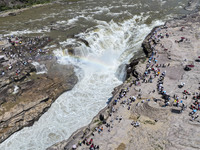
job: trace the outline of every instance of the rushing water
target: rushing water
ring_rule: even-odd
[[[162,24],[167,19],[183,15],[189,13],[182,8],[187,4],[187,0],[123,0],[87,0],[89,1],[80,0],[72,3],[66,0],[63,2],[45,6],[28,10],[14,17],[10,17],[0,18],[0,36],[16,35],[20,34],[29,36],[36,35],[47,35],[55,38],[55,43],[46,48],[54,49],[54,53],[58,58],[58,62],[64,64],[74,64],[77,76],[79,77],[79,81],[71,91],[66,92],[60,96],[48,111],[31,127],[27,127],[14,134],[0,145],[0,150],[42,150],[61,140],[66,139],[77,129],[89,123],[94,116],[105,106],[108,99],[112,96],[111,93],[114,87],[122,83],[123,73],[123,67],[119,70],[119,66],[123,66],[133,56],[135,51],[141,51],[141,42],[154,26]],[[76,45],[75,52],[76,57],[69,57],[66,46],[70,44]],[[67,38],[71,35],[75,35],[89,42],[89,47],[73,38]]]

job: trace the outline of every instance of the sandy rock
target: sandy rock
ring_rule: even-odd
[[[153,150],[157,149],[176,150],[196,150],[200,149],[199,139],[200,125],[198,121],[191,121],[191,117],[187,114],[192,111],[188,106],[181,112],[179,107],[173,105],[175,98],[172,97],[176,94],[185,105],[190,106],[193,102],[191,93],[189,94],[187,99],[182,98],[184,89],[190,93],[199,92],[199,85],[200,81],[199,72],[200,72],[199,63],[195,61],[200,54],[199,49],[200,45],[198,37],[196,35],[199,31],[200,14],[196,13],[166,22],[164,26],[155,27],[145,39],[142,46],[147,57],[151,56],[152,52],[158,52],[154,56],[157,64],[154,64],[161,74],[165,72],[164,80],[161,79],[164,89],[171,98],[168,106],[165,106],[165,102],[163,96],[157,91],[157,85],[160,75],[153,78],[152,83],[148,82],[142,82],[142,79],[138,79],[141,83],[136,85],[132,82],[136,80],[133,76],[130,76],[118,90],[118,92],[114,92],[113,98],[107,107],[102,110],[97,116],[95,116],[89,125],[74,132],[68,140],[65,140],[50,147],[48,150],[56,150],[71,149],[74,144],[78,146],[78,150],[90,149],[86,144],[79,145],[79,141],[83,141],[86,137],[89,141],[92,137],[95,145],[99,145],[100,149],[113,149],[117,150],[121,149],[132,150]],[[152,64],[148,59],[139,61],[132,71],[134,71],[133,75],[141,78],[146,70],[148,64]],[[114,100],[118,98],[121,90],[129,88],[129,92],[116,103],[115,105]],[[105,118],[105,122],[110,124],[110,128],[106,126],[103,122],[97,123],[101,114],[103,114]],[[140,98],[136,98],[129,108],[127,99],[133,96],[137,97],[140,93]],[[190,71],[185,71],[184,68],[187,64],[193,66]],[[100,128],[103,127],[103,131],[99,133],[94,130],[95,126]],[[154,35],[160,35],[162,36],[158,42],[157,39],[153,40]],[[136,121],[140,122],[139,126],[133,126]],[[182,88],[177,87],[183,83],[185,83]],[[121,115],[121,121],[118,119]],[[115,111],[113,112],[113,106]]]

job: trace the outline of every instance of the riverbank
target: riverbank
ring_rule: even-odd
[[[0,67],[1,65],[0,74],[0,106],[1,104],[0,113],[0,143],[7,139],[9,136],[27,126],[31,126],[36,121],[48,110],[53,102],[64,92],[72,89],[78,80],[77,76],[75,74],[73,65],[62,65],[58,64],[56,58],[52,54],[52,50],[43,48],[53,41],[50,37],[22,37],[12,36],[5,38],[1,39],[0,44]]]
[[[0,17],[15,16],[21,13],[26,10],[30,9],[44,6],[53,4],[50,2],[48,3],[41,4],[37,4],[30,6],[26,6],[25,8],[15,9],[10,9],[0,12]]]
[[[130,64],[128,71],[131,76],[126,80],[124,84],[115,89],[112,99],[108,106],[98,113],[93,119],[89,125],[78,130],[67,140],[63,141],[52,146],[47,150],[68,149],[90,149],[99,147],[99,149],[114,149],[118,150],[129,149],[141,149],[145,150],[158,149],[200,149],[198,132],[199,132],[199,95],[200,72],[199,65],[199,58],[200,54],[199,49],[199,42],[200,36],[199,27],[200,15],[198,13],[166,22],[164,26],[155,27],[145,39],[142,45],[145,53],[149,59],[144,59]],[[135,67],[133,64],[137,64]]]

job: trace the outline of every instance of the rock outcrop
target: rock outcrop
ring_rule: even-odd
[[[13,38],[8,40],[11,42],[4,41],[0,43],[1,66],[0,73],[0,139],[0,143],[7,139],[11,135],[17,131],[27,126],[31,126],[34,122],[38,120],[42,114],[44,114],[55,100],[59,96],[64,92],[72,89],[78,80],[77,76],[75,74],[73,66],[69,65],[61,65],[57,63],[55,58],[50,55],[51,52],[40,49],[47,45],[50,41],[49,39],[45,40],[45,38],[41,39],[35,38],[20,38],[16,37],[17,41]],[[38,74],[36,69],[34,65],[32,65],[30,61],[34,62],[38,60],[37,65],[41,66],[45,66],[46,73]],[[46,59],[45,55],[46,56],[51,59]],[[17,44],[21,42],[21,45]],[[31,43],[33,44],[26,44]]]
[[[198,132],[199,134],[199,122],[198,115],[195,114],[192,118],[188,115],[193,109],[182,107],[182,113],[176,113],[175,109],[179,111],[180,107],[176,105],[181,103],[176,101],[179,99],[187,106],[194,105],[193,95],[199,95],[199,71],[199,61],[195,61],[200,58],[199,45],[199,28],[200,16],[198,13],[167,21],[164,26],[155,27],[145,39],[142,45],[147,58],[152,55],[151,59],[131,60],[131,63],[127,66],[130,78],[125,81],[124,84],[117,88],[109,105],[101,111],[93,119],[89,125],[74,132],[69,139],[56,144],[48,148],[48,150],[55,150],[72,149],[73,144],[77,146],[77,150],[89,149],[92,144],[80,144],[80,142],[93,140],[94,145],[99,145],[101,149],[134,149],[138,150],[141,149],[145,150],[156,149],[168,149],[173,150],[178,149],[185,150],[192,149],[196,150],[200,148]],[[113,101],[120,97],[119,93],[122,89],[128,90],[124,97],[120,98],[118,102]],[[172,97],[168,100],[169,104],[163,96],[166,92]],[[166,91],[160,92],[158,88],[160,83]],[[184,70],[185,65],[191,66],[191,70]],[[184,82],[184,89],[177,86],[182,82]],[[135,101],[131,104],[130,99],[135,95]],[[185,98],[185,91],[189,91],[190,94],[186,94],[188,98]],[[135,122],[140,122],[140,126],[135,126]],[[158,74],[158,68],[161,75],[153,73],[157,72]],[[146,79],[152,79],[151,82]],[[153,69],[149,69],[151,65]],[[104,129],[99,131],[100,128]],[[120,121],[120,116],[122,116]]]
[[[64,91],[71,90],[77,82],[77,77],[76,77],[72,66],[64,66],[57,64],[54,62],[49,69],[49,73],[45,74],[37,75],[33,70],[29,70],[23,77],[13,81],[7,80],[1,81],[1,89],[5,89],[1,93],[2,97],[1,97],[0,120],[0,142],[2,142],[12,134],[17,131],[24,127],[33,125],[33,123],[39,119],[41,115],[45,113],[58,96],[62,94]]]

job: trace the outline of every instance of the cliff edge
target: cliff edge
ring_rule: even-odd
[[[195,150],[200,149],[199,138],[198,134],[200,130],[199,110],[200,103],[199,84],[200,79],[199,75],[200,71],[199,67],[200,57],[199,45],[200,34],[199,29],[200,15],[197,13],[168,21],[162,26],[155,27],[145,39],[142,45],[147,58],[129,63],[128,70],[130,76],[122,85],[115,89],[112,100],[109,105],[97,114],[88,126],[82,128],[76,131],[66,140],[49,147],[48,150],[78,149],[82,150],[89,149],[100,149],[131,150],[133,149],[138,150],[142,149],[145,150],[166,149],[175,150],[179,149],[184,150]]]

